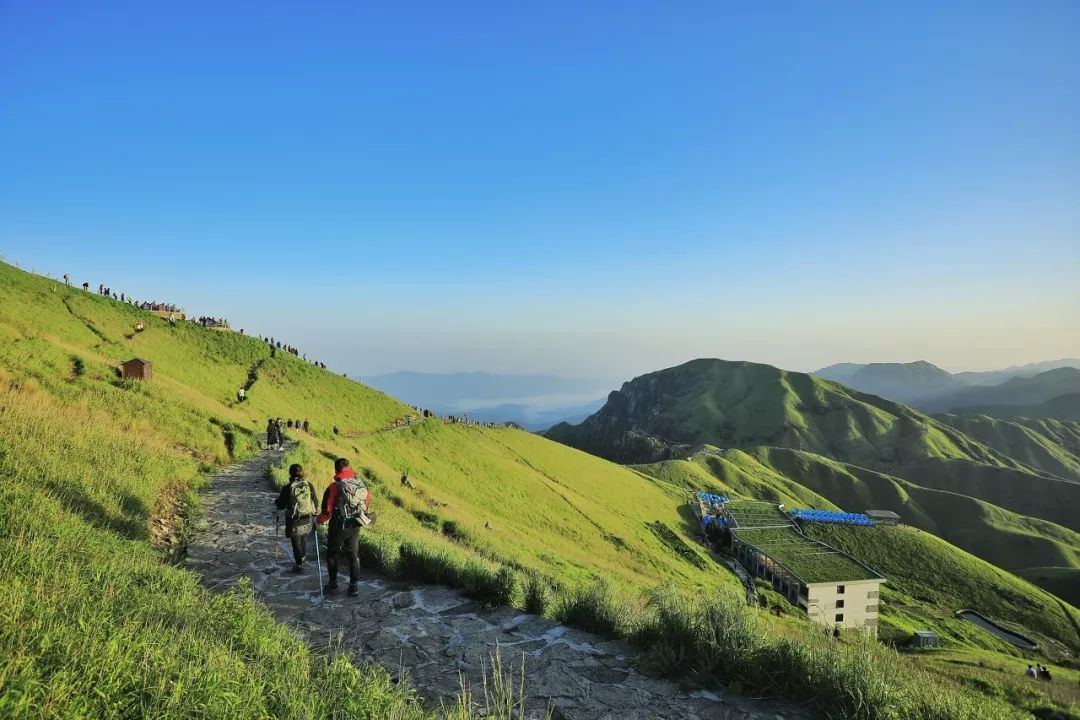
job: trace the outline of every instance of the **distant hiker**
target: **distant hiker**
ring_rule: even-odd
[[[70,281],[70,276],[67,272],[63,274],[63,279],[66,285],[70,286],[71,282]]]
[[[302,425],[300,420],[297,418],[294,422],[294,428],[298,430],[300,430]]]
[[[332,429],[332,431],[334,435],[338,435],[339,434],[339,430],[338,426],[334,425]]]
[[[304,432],[309,432],[309,422],[306,418],[303,422],[303,424],[302,428]]]
[[[274,504],[280,510],[285,510],[285,534],[291,541],[295,565],[294,572],[302,572],[305,558],[307,537],[312,529],[312,521],[318,512],[317,497],[313,485],[305,479],[302,465],[292,464],[289,469],[289,481],[282,489]]]
[[[412,489],[413,486],[410,480],[407,472],[402,474],[400,480],[401,486]]]
[[[840,630],[839,626],[835,626],[833,629],[832,633],[832,637],[835,639],[839,639],[840,635]]]
[[[240,387],[237,392],[237,398],[238,402],[243,402],[246,397],[246,391],[244,387]]]
[[[1025,673],[1026,677],[1037,678],[1037,673],[1033,666],[1029,664]]]
[[[267,436],[267,449],[277,449],[280,445],[280,432],[273,418],[268,420],[266,432]]]
[[[89,291],[89,283],[85,281],[82,285],[82,289],[87,292]]]
[[[358,546],[360,527],[371,522],[365,512],[370,503],[370,493],[345,458],[338,458],[335,462],[334,482],[326,489],[322,501],[322,511],[316,520],[320,525],[329,521],[326,559],[329,578],[323,592],[328,594],[337,591],[338,554],[344,551],[348,558],[350,581],[348,592],[350,596],[358,596],[359,568]]]
[[[292,419],[290,419],[286,421],[286,424],[288,428],[292,428],[293,427],[293,423]]]

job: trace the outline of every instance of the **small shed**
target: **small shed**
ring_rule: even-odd
[[[915,631],[911,640],[911,646],[918,648],[935,648],[939,647],[939,637],[935,632],[927,630]]]
[[[864,514],[879,525],[894,526],[899,524],[901,519],[899,515],[893,511],[883,510],[866,510]]]
[[[136,357],[123,362],[121,365],[123,379],[132,379],[148,381],[152,379],[152,363]]]

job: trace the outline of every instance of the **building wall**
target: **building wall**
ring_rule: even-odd
[[[822,583],[809,585],[807,595],[800,599],[800,604],[805,608],[810,619],[828,626],[837,626],[843,629],[862,629],[872,636],[876,636],[878,616],[880,587],[884,581],[880,579],[836,583]]]

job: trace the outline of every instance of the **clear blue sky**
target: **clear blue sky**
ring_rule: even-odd
[[[537,371],[615,379],[704,355],[757,360],[803,370],[836,361],[928,359],[950,369],[973,370],[1080,353],[1080,2],[729,3],[717,2],[374,3],[356,2],[55,2],[0,0],[0,254],[24,267],[178,303],[193,312],[224,315],[249,331],[286,338],[341,368],[365,374],[399,369]]]

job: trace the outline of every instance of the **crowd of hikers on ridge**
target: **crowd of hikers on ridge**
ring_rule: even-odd
[[[201,327],[231,329],[231,323],[225,318],[213,316],[186,317],[183,308],[175,304],[156,301],[147,301],[139,302],[133,297],[123,292],[118,293],[104,284],[99,284],[97,294],[103,297],[121,302],[150,312],[171,313],[167,318],[172,326],[179,320],[186,320]],[[323,369],[327,369],[327,365],[323,362],[311,360],[296,347],[282,342],[272,337],[265,337],[258,335],[259,340],[266,342],[272,349],[281,350]],[[72,286],[70,273],[64,273],[62,277],[66,286]],[[89,281],[81,284],[83,291],[90,292],[91,288]],[[141,332],[146,327],[140,320],[136,327],[136,331]],[[239,334],[245,335],[244,329],[239,329]]]

